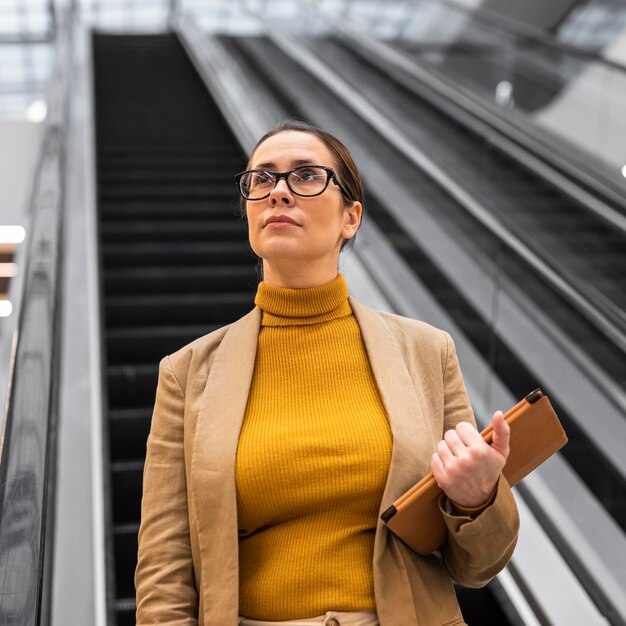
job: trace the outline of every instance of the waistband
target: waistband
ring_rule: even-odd
[[[311,626],[315,625],[324,626],[379,626],[378,618],[376,613],[371,611],[347,612],[330,611],[317,617],[284,621],[262,621],[240,616],[238,624],[241,626]]]

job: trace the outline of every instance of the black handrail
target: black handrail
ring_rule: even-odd
[[[554,36],[543,30],[510,17],[504,14],[482,6],[475,6],[469,7],[457,0],[425,0],[436,5],[442,5],[465,16],[471,16],[472,20],[487,26],[494,27],[514,37],[534,41],[543,46],[554,49],[564,54],[579,57],[588,61],[603,65],[619,72],[626,72],[626,64],[603,56],[597,52],[558,40]],[[408,24],[407,17],[414,13],[416,1],[412,0],[407,0],[403,6],[406,14],[401,17],[400,24],[404,26]],[[351,3],[345,3],[349,7]]]
[[[626,72],[626,66],[616,61],[609,59],[594,51],[560,41],[541,30],[484,7],[480,6],[469,9],[455,0],[438,0],[443,4],[464,14],[471,13],[472,17],[484,23],[495,24],[500,28],[504,29],[517,36],[533,40],[541,44],[555,49],[563,53],[583,58],[596,63],[608,66],[612,69],[622,72]]]
[[[0,623],[21,626],[37,626],[49,623],[49,603],[51,583],[50,540],[53,517],[49,508],[54,497],[55,424],[57,415],[58,363],[59,349],[63,180],[68,93],[71,15],[61,16],[56,39],[56,55],[48,93],[48,115],[43,132],[42,146],[30,203],[30,229],[24,274],[24,294],[18,324],[18,338],[12,372],[8,387],[0,454]]]

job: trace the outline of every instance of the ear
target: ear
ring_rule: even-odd
[[[350,207],[344,209],[343,215],[344,221],[342,232],[342,237],[347,240],[352,238],[356,233],[360,225],[362,216],[362,204],[358,201],[354,201]]]

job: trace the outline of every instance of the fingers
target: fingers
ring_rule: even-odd
[[[467,422],[460,422],[455,429],[462,442],[467,446],[480,446],[484,444],[484,441],[481,435],[473,425]]]
[[[453,455],[457,456],[463,451],[466,446],[456,430],[447,430],[444,435],[444,440],[449,448]]]
[[[448,463],[455,457],[459,458],[464,456],[467,451],[471,448],[481,447],[486,445],[482,437],[471,423],[461,422],[456,427],[445,432],[444,437],[437,446],[437,450],[444,464]]]
[[[506,459],[509,453],[510,435],[510,428],[504,419],[502,411],[496,411],[493,416],[492,420],[493,424],[493,434],[491,447],[495,449]]]
[[[437,453],[434,453],[431,458],[431,469],[436,479],[440,478],[445,470],[444,465]]]
[[[493,435],[491,445],[487,443],[471,422],[461,422],[453,429],[446,431],[443,438],[436,446],[436,451],[431,458],[431,468],[436,482],[450,499],[468,506],[479,506],[470,503],[483,503],[492,491],[509,453],[510,427],[505,422],[501,410],[493,414]]]
[[[466,462],[470,459],[479,457],[484,459],[490,448],[494,448],[505,460],[509,453],[510,428],[504,420],[502,411],[496,411],[493,416],[493,436],[491,445],[487,444],[474,425],[468,422],[461,422],[456,425],[455,429],[451,429],[445,432],[444,437],[437,445],[437,452],[432,456],[438,459],[437,465],[441,466],[442,470],[460,460]]]
[[[454,455],[450,448],[445,440],[441,440],[437,445],[437,454],[443,465],[443,466],[451,464],[454,460]]]

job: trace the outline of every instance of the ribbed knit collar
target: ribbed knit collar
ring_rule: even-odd
[[[295,289],[270,286],[262,282],[258,286],[255,303],[263,311],[262,326],[281,326],[313,324],[351,315],[352,311],[348,302],[348,287],[342,275],[338,274],[336,278],[325,284],[311,288]]]

